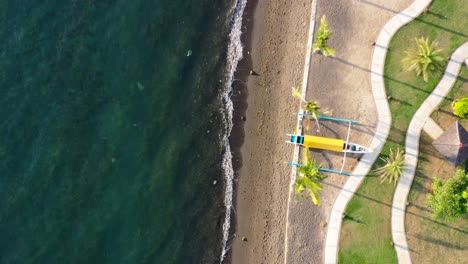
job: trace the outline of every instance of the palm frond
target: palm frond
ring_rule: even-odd
[[[293,97],[294,97],[301,100],[302,102],[307,103],[305,99],[302,96],[301,91],[299,87],[292,87],[292,93]]]
[[[403,173],[406,168],[404,164],[405,161],[404,152],[399,149],[395,153],[391,148],[389,157],[379,157],[385,164],[385,165],[373,171],[382,178],[381,183],[387,180],[392,183],[396,184],[399,178]]]
[[[320,206],[320,190],[322,189],[322,185],[320,181],[328,177],[320,172],[321,165],[316,165],[314,160],[310,160],[310,153],[308,149],[303,158],[305,165],[298,168],[298,177],[296,178],[296,182],[295,189],[296,193],[301,193],[302,191],[306,191],[312,199],[313,203]]]
[[[427,38],[420,37],[415,39],[416,43],[416,49],[411,49],[405,52],[406,56],[402,59],[401,63],[404,68],[408,71],[415,71],[417,76],[422,75],[425,82],[427,82],[432,72],[439,68],[443,58],[439,55],[442,50],[437,48],[438,44],[436,41],[429,42]]]
[[[334,56],[336,55],[336,51],[332,48],[330,46],[327,46],[323,47],[322,51],[324,56],[328,57],[329,56],[335,57]]]
[[[334,56],[336,52],[335,51],[334,49],[327,45],[327,43],[333,32],[329,29],[327,20],[326,19],[324,15],[321,19],[321,23],[315,38],[316,40],[312,47],[314,52],[320,51],[325,56]]]
[[[318,129],[319,132],[320,130],[320,125],[318,121],[319,111],[320,108],[317,102],[315,102],[309,101],[311,102],[307,102],[304,108],[305,112],[311,114],[315,121],[317,125]]]

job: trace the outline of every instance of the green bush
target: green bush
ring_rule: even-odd
[[[468,97],[463,98],[455,102],[453,107],[454,113],[457,116],[463,118],[467,117],[468,113]]]
[[[435,178],[432,185],[433,193],[428,195],[427,205],[433,210],[433,219],[441,219],[447,221],[452,221],[467,214],[468,214],[468,176],[464,170],[458,170],[455,175],[455,176],[445,181],[437,178]]]

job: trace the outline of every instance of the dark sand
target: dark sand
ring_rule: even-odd
[[[241,76],[253,68],[260,76],[246,76],[247,91],[234,98],[236,110],[235,143],[243,143],[240,152],[234,153],[237,172],[235,216],[236,220],[230,258],[233,263],[284,263],[286,215],[291,168],[283,163],[292,159],[293,147],[285,143],[285,134],[293,132],[296,122],[294,114],[299,107],[299,102],[291,96],[291,86],[301,86],[311,6],[311,0],[267,0],[258,2],[255,9],[251,2],[245,17],[251,17],[254,10],[253,21],[248,22],[248,32],[249,46],[244,53],[245,60],[239,69]],[[307,99],[319,102],[322,107],[333,111],[333,116],[361,120],[366,123],[361,126],[354,126],[350,138],[351,142],[368,146],[374,133],[377,116],[371,91],[369,71],[373,48],[372,43],[385,23],[396,13],[410,5],[410,0],[397,1],[371,0],[337,0],[331,1],[319,0],[317,5],[316,30],[319,25],[320,17],[325,14],[334,33],[329,44],[337,50],[337,58],[326,58],[317,54],[312,55]],[[322,207],[314,206],[309,199],[301,199],[292,194],[288,234],[288,263],[323,263],[323,247],[327,223],[333,203],[346,180],[344,176],[330,174],[322,193]],[[311,122],[306,133],[346,139],[347,125],[322,122],[320,134],[316,132],[315,124]],[[342,154],[315,151],[312,156],[326,167],[341,169]],[[344,170],[351,172],[357,163],[356,157],[350,156]],[[242,241],[241,237],[246,237],[248,241]],[[246,104],[241,101],[247,96]],[[245,121],[241,120],[242,116],[246,117]],[[243,85],[240,81],[236,86]]]

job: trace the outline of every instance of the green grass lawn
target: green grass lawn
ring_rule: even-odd
[[[439,47],[443,49],[442,57],[448,58],[460,45],[468,40],[468,11],[467,6],[468,0],[434,0],[430,7],[429,11],[401,29],[395,35],[390,44],[385,66],[385,82],[387,94],[393,97],[389,102],[392,115],[392,127],[386,144],[381,155],[388,155],[390,149],[404,149],[404,144],[407,128],[412,117],[421,104],[441,79],[447,63],[447,60],[440,71],[435,73],[430,81],[425,83],[421,77],[415,77],[415,73],[402,70],[400,61],[404,56],[404,51],[415,46],[414,38],[423,36],[439,42]],[[339,255],[339,263],[397,263],[396,254],[392,245],[390,226],[391,212],[391,204],[395,186],[387,183],[381,184],[379,178],[370,173],[348,205],[346,217],[342,227]],[[374,169],[379,166],[379,161],[374,165]]]
[[[445,160],[431,144],[432,140],[427,134],[422,132],[420,152],[420,156],[418,167],[408,199],[409,204],[407,208],[405,222],[407,239],[410,248],[413,252],[411,256],[413,263],[462,263],[459,261],[466,258],[466,248],[468,248],[468,223],[467,218],[462,218],[452,222],[446,222],[439,220],[435,220],[431,218],[431,211],[426,204],[427,196],[434,177],[436,176],[443,179],[447,179],[451,177],[455,174],[456,169]]]
[[[464,127],[468,128],[468,119],[461,119],[457,117],[452,114],[452,104],[453,100],[458,99],[465,97],[468,97],[468,82],[467,84],[468,76],[468,69],[465,65],[461,69],[457,82],[454,85],[452,89],[439,106],[439,111],[434,111],[431,116],[444,130],[451,126],[457,119]]]

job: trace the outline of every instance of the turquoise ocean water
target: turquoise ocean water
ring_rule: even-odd
[[[223,156],[227,148],[225,138],[230,129],[225,120],[230,117],[223,95],[229,81],[230,63],[226,61],[236,3],[232,1],[188,0],[43,0],[0,0],[0,263],[218,263],[221,256],[225,213],[226,174],[222,164],[230,157]]]

